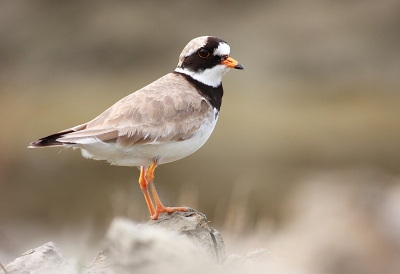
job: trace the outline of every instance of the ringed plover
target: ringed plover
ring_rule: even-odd
[[[211,36],[203,36],[191,40],[183,50],[179,57],[179,61],[175,70],[120,100],[91,121],[42,138],[31,143],[29,148],[55,147],[63,146],[81,149],[82,157],[98,160],[105,160],[113,165],[124,166],[140,166],[139,184],[145,198],[152,220],[158,219],[159,213],[187,210],[183,207],[166,207],[161,203],[154,184],[154,172],[157,166],[184,158],[199,149],[209,138],[216,124],[219,114],[223,94],[222,77],[230,68],[243,69],[242,65],[229,56],[231,47],[222,39]],[[155,203],[154,207],[148,188],[149,184]]]

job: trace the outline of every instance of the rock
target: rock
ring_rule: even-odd
[[[208,226],[208,222],[206,216],[202,213],[198,212],[188,207],[186,212],[175,212],[171,214],[163,214],[156,220],[151,220],[143,226],[148,227],[156,227],[163,228],[169,231],[177,232],[178,234],[185,235],[190,239],[194,240],[196,244],[202,246],[213,261],[217,263],[223,263],[226,258],[225,245],[221,234],[213,228]]]
[[[104,251],[101,251],[94,260],[90,266],[86,269],[85,273],[88,274],[111,274],[116,273],[111,268],[113,263],[112,261]]]
[[[193,270],[201,269],[202,266],[210,264],[210,261],[204,250],[187,237],[178,234],[160,227],[154,227],[146,225],[139,226],[134,222],[130,220],[122,218],[116,218],[113,221],[106,235],[106,249],[97,256],[86,272],[88,274],[141,273],[178,273],[193,273]]]
[[[277,260],[276,259],[272,254],[271,252],[266,249],[262,248],[257,248],[252,250],[245,253],[243,257],[237,254],[232,254],[228,256],[226,261],[225,261],[224,265],[228,265],[236,267],[237,266],[243,266],[251,264],[255,264],[262,263],[273,260]]]
[[[243,257],[237,254],[232,254],[228,256],[224,264],[223,272],[230,273],[251,273],[255,274],[262,273],[282,273],[282,271],[278,269],[278,262],[277,258],[272,255],[271,252],[266,249],[262,248],[257,248],[252,250],[245,253]]]
[[[29,250],[13,261],[5,266],[6,272],[8,274],[31,274],[38,273],[42,274],[51,273],[66,273],[70,274],[72,273],[76,273],[75,269],[70,265],[69,265],[67,260],[63,256],[57,246],[53,242],[49,242],[37,248]],[[3,274],[5,273],[0,267],[0,273]]]
[[[256,248],[244,254],[244,266],[249,267],[247,266],[256,267],[262,264],[271,262],[277,259],[278,258],[274,257],[270,251],[266,249],[262,248]]]
[[[63,273],[74,274],[78,273],[87,274],[163,273],[192,273],[196,274],[211,273],[223,273],[227,264],[222,264],[226,259],[224,242],[220,233],[209,226],[205,215],[189,208],[186,212],[175,212],[171,214],[161,214],[158,219],[139,225],[131,220],[123,218],[114,218],[106,234],[104,243],[105,247],[104,251],[100,252],[89,267],[79,267],[75,264],[70,263],[65,259],[56,245],[50,242],[40,247],[30,250],[4,267],[6,272],[0,269],[0,274],[21,274]],[[264,257],[265,251],[260,251],[235,260],[243,266],[244,262]]]

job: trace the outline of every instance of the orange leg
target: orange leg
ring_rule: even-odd
[[[185,207],[164,207],[156,191],[156,189],[154,183],[154,172],[157,166],[157,161],[158,160],[154,159],[151,165],[148,169],[146,175],[147,181],[149,185],[150,183],[152,193],[156,204],[156,207],[155,212],[151,217],[152,220],[157,220],[159,215],[159,213],[165,213],[163,212],[171,213],[175,211],[179,211],[183,212],[187,210]]]
[[[140,170],[139,183],[141,189],[143,193],[148,207],[151,215],[152,216],[155,214],[155,210],[149,193],[148,190],[148,182],[146,178],[146,167],[142,166],[141,166]]]

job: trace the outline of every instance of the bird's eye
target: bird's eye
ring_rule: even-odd
[[[198,50],[198,55],[202,58],[206,58],[210,56],[210,52],[207,50],[203,48],[202,48]]]

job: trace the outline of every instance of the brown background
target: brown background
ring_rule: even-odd
[[[201,150],[183,160],[158,167],[156,174],[156,185],[165,205],[189,205],[206,214],[214,227],[226,234],[228,252],[243,252],[252,247],[264,247],[311,272],[309,262],[319,261],[318,272],[365,273],[398,271],[396,259],[400,245],[400,192],[399,187],[400,161],[400,3],[396,1],[345,1],[290,0],[286,1],[86,1],[0,1],[0,114],[2,118],[0,140],[0,262],[6,263],[25,250],[52,240],[68,255],[89,262],[100,248],[98,243],[113,216],[125,216],[141,222],[148,220],[148,211],[137,183],[138,169],[110,166],[104,162],[90,161],[81,157],[78,151],[54,149],[28,150],[27,145],[38,138],[90,120],[119,99],[174,69],[180,52],[190,39],[204,35],[214,35],[225,39],[231,45],[231,55],[245,67],[245,71],[231,71],[224,78],[225,95],[218,124],[211,138]],[[370,257],[377,261],[370,267],[358,262],[371,262]],[[377,250],[385,255],[382,259],[375,257]],[[322,249],[330,256],[320,258]]]

